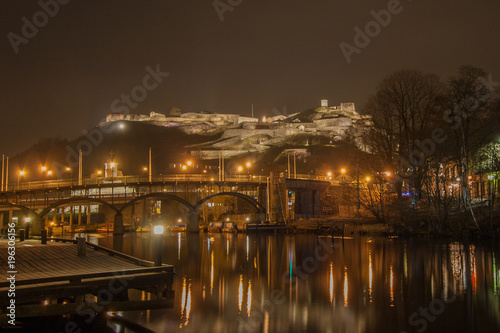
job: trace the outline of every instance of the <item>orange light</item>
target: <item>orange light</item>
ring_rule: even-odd
[[[249,163],[248,161],[246,164],[247,167],[250,167],[251,165],[250,161]]]
[[[341,173],[345,173],[346,171],[346,169],[342,168],[341,171]]]
[[[192,161],[187,161],[187,165],[190,166],[192,165]]]
[[[472,180],[473,176],[472,178],[472,175],[469,175],[468,178],[470,180]]]
[[[100,171],[99,169],[97,172],[98,175],[101,175],[102,173],[101,169]]]
[[[70,171],[72,169],[70,167],[66,167],[66,171]]]
[[[329,171],[327,174],[328,177],[331,177],[332,175],[331,171],[330,173]]]
[[[238,168],[239,173],[240,172],[244,169],[240,166]]]
[[[143,170],[146,171],[149,169],[147,167],[143,167]]]
[[[50,170],[48,171],[47,172],[48,175],[52,175],[52,171]]]
[[[45,172],[47,170],[46,166],[42,166],[41,168],[42,172]]]
[[[186,164],[185,166],[184,164],[182,167],[183,170],[186,170],[187,168]]]
[[[386,172],[384,173],[388,176],[391,176],[391,172]]]
[[[19,175],[22,176],[26,175],[25,174],[25,173],[22,169],[20,172],[19,170]]]
[[[366,180],[367,182],[370,181],[370,177],[366,177]]]

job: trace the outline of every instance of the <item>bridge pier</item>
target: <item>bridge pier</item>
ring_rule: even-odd
[[[113,235],[122,235],[124,234],[123,215],[120,213],[115,214],[114,223]]]
[[[189,211],[187,215],[187,231],[190,232],[195,233],[199,233],[199,214],[195,211]]]

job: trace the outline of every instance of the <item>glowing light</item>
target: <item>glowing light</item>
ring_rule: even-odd
[[[186,170],[187,168],[186,164],[185,166],[184,164],[182,167],[183,170]]]
[[[155,225],[157,226],[154,226],[154,233],[155,235],[159,235],[163,234],[164,229],[163,226],[159,225]]]
[[[241,273],[240,275],[239,287],[238,292],[238,303],[239,311],[240,313],[242,309],[243,297],[243,276]]]
[[[327,175],[329,177],[333,176],[332,175],[332,172],[328,172]]]
[[[390,302],[391,302],[390,306],[393,307],[394,307],[394,291],[393,289],[394,277],[392,265],[390,267]]]
[[[240,166],[236,169],[240,172],[244,169],[242,168],[244,167]]]
[[[251,312],[252,294],[252,286],[250,278],[248,283],[247,300],[247,316],[250,317]]]
[[[386,176],[390,177],[391,176],[391,172],[387,172],[389,171],[385,172]]]
[[[329,284],[330,298],[330,302],[332,306],[333,304],[333,297],[334,289],[333,272],[333,264],[331,261],[330,266],[330,275]]]
[[[345,266],[344,281],[344,307],[348,307],[348,279],[347,266]]]
[[[48,171],[47,172],[48,175],[52,175],[52,171],[50,170]]]
[[[346,169],[342,168],[341,171],[341,172],[343,175],[346,171]]]
[[[113,162],[110,164],[111,168],[114,168],[115,167],[115,163]]]
[[[70,167],[66,167],[66,171],[71,171],[71,168]]]
[[[42,172],[45,172],[47,170],[46,166],[42,166],[41,168]]]
[[[371,304],[373,301],[372,297],[373,285],[373,277],[372,258],[372,254],[370,250],[369,255],[369,300]]]
[[[366,181],[369,182],[371,180],[370,177],[366,177]]]
[[[185,309],[186,303],[186,279],[184,276],[183,281],[183,283],[181,299],[181,317],[182,317],[184,309]]]
[[[22,176],[26,175],[25,174],[25,171],[21,170],[20,172],[19,170],[19,175]]]
[[[149,169],[147,167],[143,167],[143,170],[146,171]]]
[[[181,249],[181,233],[178,233],[178,258],[180,261]]]
[[[100,171],[99,169],[97,172],[98,175],[101,175],[102,173],[101,169]]]
[[[267,120],[265,116],[262,118],[262,122],[266,122],[266,120]]]
[[[186,320],[184,325],[186,326],[188,324],[190,316],[191,308],[191,301],[192,303],[191,294],[191,284],[189,284],[188,287],[188,292],[186,304]]]
[[[192,161],[187,161],[186,165],[187,163],[187,166],[191,166],[192,165]]]
[[[249,163],[248,161],[246,164],[247,167],[250,167],[251,165],[250,161]]]
[[[210,295],[214,294],[213,293],[214,275],[214,254],[212,250],[211,255],[211,264],[210,281]]]

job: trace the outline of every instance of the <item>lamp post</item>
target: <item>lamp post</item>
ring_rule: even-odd
[[[18,176],[18,191],[20,188],[20,178],[25,175],[25,171],[21,170],[20,169]]]

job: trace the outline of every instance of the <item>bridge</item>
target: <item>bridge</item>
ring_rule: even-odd
[[[286,222],[293,213],[314,216],[320,214],[319,193],[329,182],[306,176],[289,179],[279,175],[262,176],[242,175],[235,177],[228,177],[223,181],[219,181],[207,175],[181,174],[183,175],[166,175],[149,179],[137,176],[98,178],[91,178],[80,180],[51,180],[40,182],[19,183],[0,193],[0,220],[4,229],[9,221],[17,220],[21,228],[26,220],[36,235],[51,225],[61,226],[65,225],[73,229],[79,226],[113,223],[115,235],[123,233],[127,225],[133,228],[151,223],[176,224],[172,221],[186,224],[189,231],[198,232],[201,225],[206,225],[209,220],[220,220],[224,218],[240,223],[261,221],[265,220]]]

